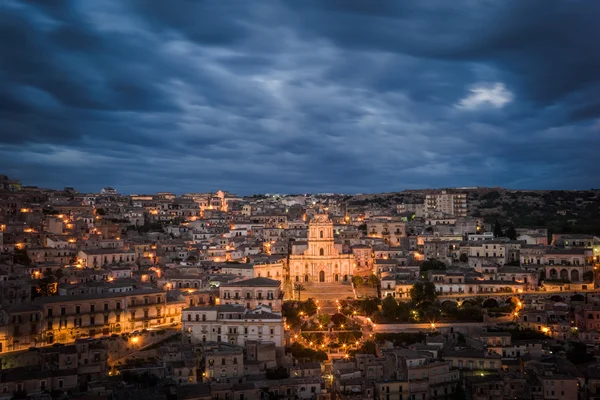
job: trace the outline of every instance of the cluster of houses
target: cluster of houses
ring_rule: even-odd
[[[559,362],[550,362],[544,349],[528,348],[505,337],[492,351],[484,332],[446,332],[410,346],[379,345],[376,353],[325,363],[299,362],[284,351],[290,339],[283,314],[283,302],[292,298],[295,283],[350,285],[352,276],[379,278],[379,296],[407,300],[415,281],[426,279],[434,283],[438,297],[460,303],[472,296],[513,295],[524,300],[517,323],[546,334],[551,340],[580,340],[594,351],[600,342],[600,319],[595,303],[587,298],[595,287],[600,238],[590,235],[553,235],[550,239],[545,229],[516,229],[516,238],[495,237],[483,219],[468,216],[467,194],[456,192],[427,193],[419,203],[383,208],[369,203],[354,205],[341,195],[311,195],[239,197],[226,192],[177,194],[165,192],[148,195],[120,195],[116,189],[104,188],[98,193],[80,193],[73,189],[55,190],[23,186],[19,182],[0,176],[0,356],[2,360],[1,399],[18,393],[41,394],[47,392],[88,390],[100,396],[116,396],[123,391],[108,378],[129,374],[152,375],[174,384],[159,395],[165,398],[252,399],[272,395],[281,398],[325,398],[335,393],[342,398],[387,399],[448,398],[466,385],[472,393],[497,393],[494,398],[509,398],[527,383],[529,398],[571,398],[543,394],[551,376],[564,376]],[[129,354],[118,365],[115,354],[136,349],[148,357],[133,364]],[[177,343],[157,344],[147,351],[145,346],[172,332],[181,336]],[[570,378],[564,378],[555,393],[572,391]],[[421,264],[435,260],[438,267],[423,273]],[[565,293],[549,304],[545,293]],[[536,383],[517,377],[529,370]],[[587,382],[575,379],[577,392]],[[518,358],[535,352],[535,358],[524,360]],[[540,299],[522,297],[540,292]],[[549,376],[547,363],[556,369]]]

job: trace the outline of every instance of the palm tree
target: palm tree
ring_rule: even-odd
[[[375,288],[378,287],[379,283],[379,280],[376,275],[373,274],[368,277],[367,282],[369,285],[370,286]]]
[[[301,299],[301,292],[306,290],[306,287],[305,289],[304,285],[298,283],[294,285],[294,289],[298,294],[298,300],[300,303]]]

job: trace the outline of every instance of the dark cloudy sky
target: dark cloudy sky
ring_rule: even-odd
[[[553,0],[286,0],[1,0],[0,5],[0,172],[32,185],[60,188],[71,185],[82,191],[95,191],[110,185],[125,193],[167,190],[179,192],[225,189],[244,194],[263,192],[376,192],[428,187],[473,186],[501,186],[517,188],[600,188],[600,1]]]

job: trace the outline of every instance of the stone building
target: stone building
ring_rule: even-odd
[[[355,257],[351,254],[343,254],[336,248],[334,240],[333,225],[327,215],[322,214],[318,214],[314,216],[309,225],[308,234],[308,248],[300,255],[290,255],[290,275],[291,279],[297,282],[331,282],[348,281],[353,274],[356,263]]]

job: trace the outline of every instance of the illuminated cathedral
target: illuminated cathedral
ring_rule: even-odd
[[[289,265],[290,269],[290,278],[294,282],[336,282],[349,281],[353,274],[355,266],[355,257],[351,254],[340,254],[335,247],[334,241],[333,224],[326,214],[316,214],[309,223],[308,234],[308,249],[301,255],[290,255]]]

